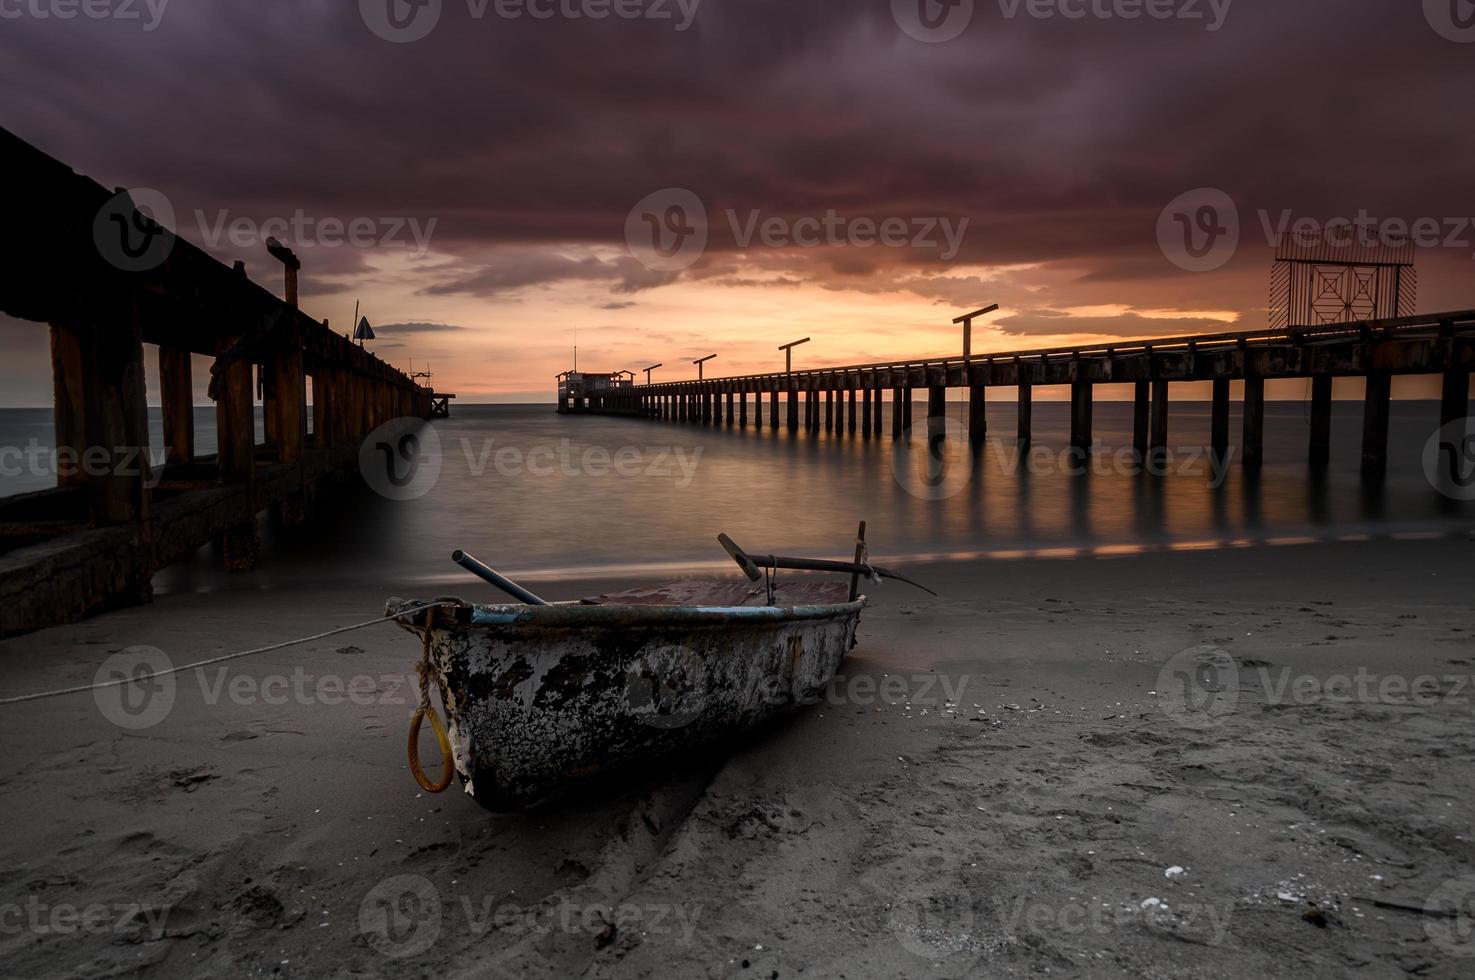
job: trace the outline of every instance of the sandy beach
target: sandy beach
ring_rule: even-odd
[[[943,594],[938,600],[893,584],[874,589],[857,645],[827,700],[743,740],[599,783],[522,815],[489,814],[459,792],[421,794],[403,763],[416,642],[388,625],[179,676],[172,692],[129,714],[117,696],[87,694],[0,708],[4,751],[0,945],[8,976],[721,977],[1116,976],[1465,977],[1475,959],[1469,911],[1474,892],[1475,620],[1469,608],[1471,539],[1462,535],[1434,540],[1381,540],[1087,560],[954,563],[908,568]],[[379,595],[240,592],[175,596],[3,643],[7,696],[91,681],[109,655],[142,644],[183,663],[374,617]],[[617,583],[576,582],[549,589],[555,599],[591,594]]]

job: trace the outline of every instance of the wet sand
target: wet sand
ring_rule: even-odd
[[[944,594],[936,600],[893,583],[873,589],[857,645],[829,699],[739,742],[603,783],[521,815],[491,815],[458,792],[421,794],[403,763],[417,642],[389,625],[179,676],[167,713],[162,692],[131,716],[89,694],[0,708],[0,954],[7,976],[724,977],[1112,976],[1133,977],[1466,977],[1475,969],[1475,683],[1474,541],[1466,538],[1321,544],[1069,561],[988,561],[907,568]],[[371,618],[401,586],[386,580],[380,593],[238,592],[184,595],[2,643],[5,696],[86,682],[116,650],[147,644],[181,663]],[[554,599],[590,594],[626,583],[584,582],[546,589]],[[1464,919],[1419,912],[1463,909]]]

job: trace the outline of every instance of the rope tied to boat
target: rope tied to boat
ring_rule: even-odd
[[[453,753],[445,724],[431,701],[430,690],[430,678],[434,673],[443,705],[447,704],[447,696],[442,680],[432,664],[432,631],[435,616],[431,613],[427,616],[423,632],[423,654],[416,666],[419,682],[419,703],[412,717],[407,746],[410,770],[418,785],[428,793],[441,793],[448,788],[454,777]],[[424,771],[419,755],[419,737],[422,724],[428,717],[441,754],[442,768],[439,779],[433,783]]]
[[[15,704],[127,685],[264,653],[271,652],[386,623],[432,609],[460,603],[458,599],[444,599],[411,607],[379,618],[302,637],[138,675],[117,678],[112,680],[12,697],[0,698],[0,705]]]

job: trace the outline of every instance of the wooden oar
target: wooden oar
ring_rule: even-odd
[[[718,540],[752,581],[758,581],[761,577],[761,568],[815,571],[825,571],[892,579],[916,587],[933,595],[938,595],[927,587],[884,568],[859,562],[845,562],[769,555],[765,556],[748,554],[725,534],[719,534]]]

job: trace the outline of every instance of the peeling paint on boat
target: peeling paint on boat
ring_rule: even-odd
[[[841,586],[838,602],[813,603],[814,589],[793,591],[807,603],[767,606],[622,604],[556,604],[542,607],[461,605],[436,611],[429,629],[431,661],[444,693],[455,766],[467,793],[492,810],[516,810],[546,797],[580,779],[743,731],[794,707],[819,701],[852,645],[864,597],[848,603]],[[403,624],[423,636],[425,613]],[[413,604],[393,598],[386,608],[392,614]]]

